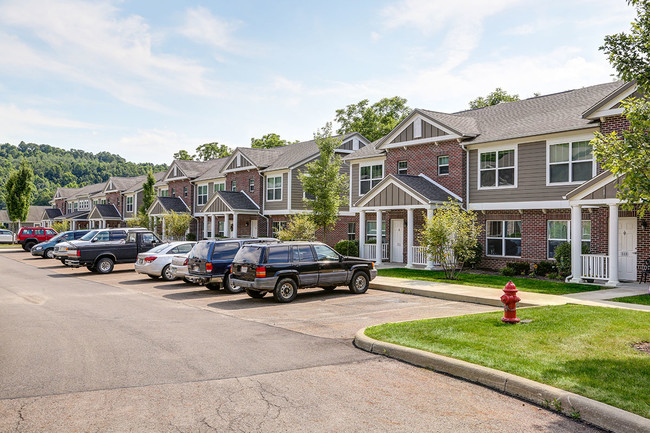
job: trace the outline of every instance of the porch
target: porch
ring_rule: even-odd
[[[258,228],[259,224],[258,217],[263,218],[260,213],[260,208],[250,197],[243,192],[222,191],[218,191],[206,204],[202,212],[196,214],[198,221],[202,223],[202,238],[212,240],[222,237],[228,238],[247,237],[255,238],[259,236],[259,232]]]

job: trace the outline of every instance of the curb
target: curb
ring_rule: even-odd
[[[567,416],[577,412],[580,416],[580,420],[608,431],[624,433],[637,433],[643,431],[650,431],[650,420],[639,415],[563,390],[543,384],[508,373],[448,357],[424,351],[375,340],[365,335],[365,327],[356,333],[353,343],[356,347],[371,353],[382,355],[455,377],[464,379],[528,401],[546,408],[555,401],[561,404],[559,412]]]

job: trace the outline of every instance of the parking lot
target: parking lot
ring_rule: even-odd
[[[180,282],[164,282],[134,273],[132,265],[118,265],[111,275],[94,274],[83,268],[67,269],[57,261],[36,258],[21,250],[5,249],[0,252],[0,431],[452,431],[594,431],[541,408],[472,384],[354,349],[351,338],[360,328],[380,323],[492,311],[491,307],[372,290],[357,296],[342,287],[332,292],[316,289],[303,290],[291,304],[277,304],[271,297],[252,299],[245,294],[230,294]]]

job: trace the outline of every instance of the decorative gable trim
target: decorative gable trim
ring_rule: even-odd
[[[165,182],[173,180],[178,180],[188,178],[188,177],[178,165],[175,160],[171,165],[163,178],[161,182]]]
[[[225,169],[223,171],[224,173],[248,170],[252,168],[258,168],[238,149],[236,149],[231,156],[224,165]]]
[[[381,149],[409,146],[458,139],[462,138],[462,134],[447,126],[440,123],[418,110],[415,110],[386,136],[376,148]]]
[[[601,118],[615,116],[623,114],[623,108],[619,105],[623,100],[631,96],[634,96],[638,89],[638,85],[634,82],[628,82],[601,100],[584,113],[582,117],[588,119],[597,120]]]
[[[425,205],[427,206],[431,204],[428,199],[401,182],[391,175],[389,175],[362,197],[354,206],[357,207],[364,207],[367,205],[377,197],[390,186],[393,186],[404,192],[415,199],[419,204],[419,206]],[[407,206],[404,202],[395,206],[400,207]]]

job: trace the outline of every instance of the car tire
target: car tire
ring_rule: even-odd
[[[335,290],[336,288],[336,286],[326,286],[321,288],[325,289],[323,290],[330,292]]]
[[[95,264],[95,268],[96,268],[98,273],[105,274],[111,273],[112,272],[114,267],[114,263],[113,260],[108,257],[103,257]]]
[[[94,273],[97,273],[97,269],[95,267],[91,266],[87,266],[87,270]]]
[[[166,265],[162,270],[161,272],[161,276],[164,281],[173,281],[177,279],[171,272],[170,265]]]
[[[248,296],[252,298],[259,299],[263,298],[266,294],[268,292],[264,291],[260,291],[248,289],[245,289],[246,292]]]
[[[244,288],[239,286],[235,286],[231,284],[231,274],[227,274],[224,276],[223,285],[225,290],[230,293],[240,293],[244,291]]]
[[[368,289],[369,285],[369,278],[366,272],[358,271],[354,273],[349,285],[349,290],[353,293],[357,294],[361,294],[365,293]]]
[[[210,290],[216,290],[214,291],[220,290],[220,286],[219,283],[209,283],[204,286]]]
[[[275,288],[273,292],[273,295],[277,302],[283,303],[287,303],[292,301],[296,298],[297,294],[297,286],[294,280],[290,278],[284,278],[277,283]]]
[[[66,259],[59,259],[62,265],[67,266],[66,263]]]
[[[153,275],[147,274],[148,277],[155,280],[159,278],[159,276],[155,275]]]
[[[43,254],[43,258],[52,259],[54,258],[54,255],[53,250],[54,249],[50,248],[46,250],[45,250]]]

